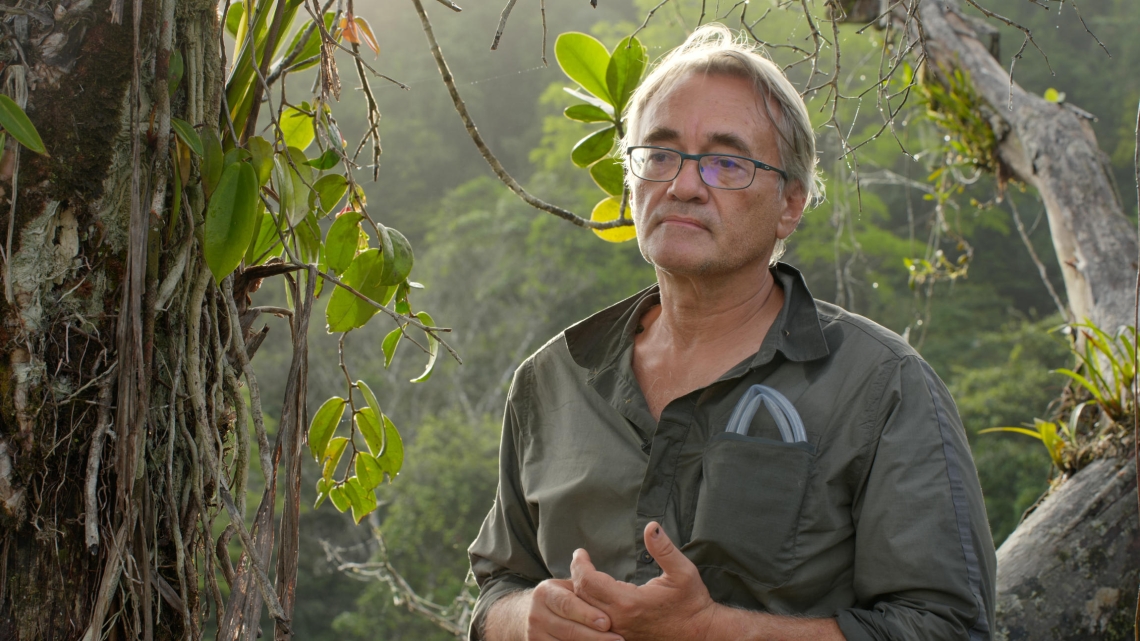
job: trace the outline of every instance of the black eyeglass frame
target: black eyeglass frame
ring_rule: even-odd
[[[692,160],[697,163],[699,176],[702,182],[711,188],[729,190],[739,190],[748,188],[755,180],[755,171],[748,184],[741,187],[734,188],[711,185],[705,181],[704,177],[700,170],[700,161],[705,157],[725,157],[737,159],[752,163],[756,168],[777,173],[785,181],[789,180],[787,173],[783,170],[751,158],[730,154],[718,153],[688,154],[672,148],[648,145],[626,147],[626,155],[630,157],[635,149],[653,149],[671,152],[680,155],[681,161],[677,167],[677,171],[674,176],[666,180],[655,180],[642,177],[632,170],[632,157],[630,161],[630,170],[637,178],[651,182],[670,182],[676,179],[683,167],[684,160]]]

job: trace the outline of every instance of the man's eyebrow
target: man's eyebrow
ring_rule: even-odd
[[[750,157],[752,153],[747,143],[739,136],[733,133],[721,132],[717,132],[708,134],[707,138],[709,145],[728,147]]]
[[[677,131],[668,128],[658,127],[649,132],[644,138],[643,143],[652,145],[664,142],[671,142],[679,139],[679,135]]]

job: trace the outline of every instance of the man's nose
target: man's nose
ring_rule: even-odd
[[[680,172],[674,180],[670,183],[669,194],[678,200],[685,202],[692,201],[703,202],[707,200],[709,193],[709,188],[703,181],[700,175],[698,162],[690,159],[683,159]]]

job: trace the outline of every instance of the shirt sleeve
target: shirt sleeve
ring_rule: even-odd
[[[994,621],[996,559],[978,479],[961,422],[950,394],[928,364],[916,356],[906,356],[885,373],[886,383],[875,421],[882,429],[864,482],[852,505],[856,531],[854,579],[858,607],[838,612],[838,624],[848,641],[957,640],[991,639]]]
[[[468,550],[472,571],[481,591],[473,611],[469,633],[471,641],[481,641],[486,615],[493,603],[512,592],[531,588],[551,576],[540,554],[537,539],[537,514],[527,503],[523,489],[520,439],[531,414],[530,405],[533,388],[533,363],[528,360],[517,371],[509,393],[504,418],[499,457],[499,482],[494,503],[483,523],[479,534]]]

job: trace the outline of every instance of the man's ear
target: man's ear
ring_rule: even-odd
[[[783,209],[778,222],[776,236],[781,239],[785,239],[795,231],[802,217],[807,200],[806,191],[800,182],[790,182],[785,185],[783,192]]]

